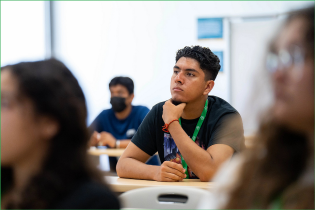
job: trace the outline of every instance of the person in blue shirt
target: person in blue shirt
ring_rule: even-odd
[[[106,146],[112,148],[126,148],[128,145],[131,139],[136,132],[141,123],[149,111],[148,107],[142,106],[133,106],[132,102],[134,98],[134,84],[131,78],[127,77],[114,77],[109,84],[109,88],[111,96],[110,102],[112,106],[112,108],[104,110],[97,116],[90,126],[90,129],[93,133],[90,140],[90,146]],[[114,156],[109,158],[110,164],[111,171],[115,171],[117,160]],[[157,161],[149,163],[156,165]]]

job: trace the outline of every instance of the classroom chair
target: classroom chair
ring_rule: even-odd
[[[211,196],[210,192],[202,189],[192,187],[178,186],[158,186],[156,187],[148,187],[131,190],[120,195],[119,198],[121,202],[123,208],[151,209],[195,209],[197,208],[201,198],[207,197]]]

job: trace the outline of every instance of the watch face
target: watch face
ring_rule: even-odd
[[[126,135],[127,139],[131,139],[134,135],[136,131],[136,130],[132,128],[132,129],[127,130]]]
[[[97,149],[107,149],[109,147],[105,146],[96,146]]]

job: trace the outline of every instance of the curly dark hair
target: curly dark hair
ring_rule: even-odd
[[[181,57],[185,57],[192,58],[198,61],[200,65],[200,68],[204,71],[205,75],[205,80],[215,80],[218,73],[221,67],[219,58],[208,48],[195,45],[197,46],[190,46],[192,47],[187,46],[182,49],[178,50],[176,54],[176,63]]]
[[[18,203],[10,198],[6,208],[22,209],[47,208],[52,206],[77,187],[80,183],[91,180],[104,184],[101,176],[88,162],[87,152],[88,134],[86,123],[87,112],[84,94],[77,80],[66,66],[62,63],[54,59],[47,60],[34,62],[24,62],[13,65],[2,67],[0,71],[10,71],[14,77],[18,80],[19,90],[19,96],[30,99],[33,103],[36,114],[53,117],[59,123],[59,130],[55,136],[51,139],[48,151],[40,172],[30,179],[27,185],[21,193],[21,199]],[[4,190],[8,190],[13,187],[12,168],[5,168],[1,167],[2,172],[1,177],[1,194],[5,194]]]

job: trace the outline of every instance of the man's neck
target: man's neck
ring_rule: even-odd
[[[132,105],[130,105],[126,107],[126,109],[121,112],[117,113],[116,111],[115,114],[115,115],[117,119],[122,120],[128,117],[131,112],[132,108]]]
[[[195,119],[200,117],[204,108],[205,103],[207,99],[207,97],[203,97],[198,100],[191,102],[187,103],[185,108],[184,109],[182,114],[182,118],[187,119]]]

